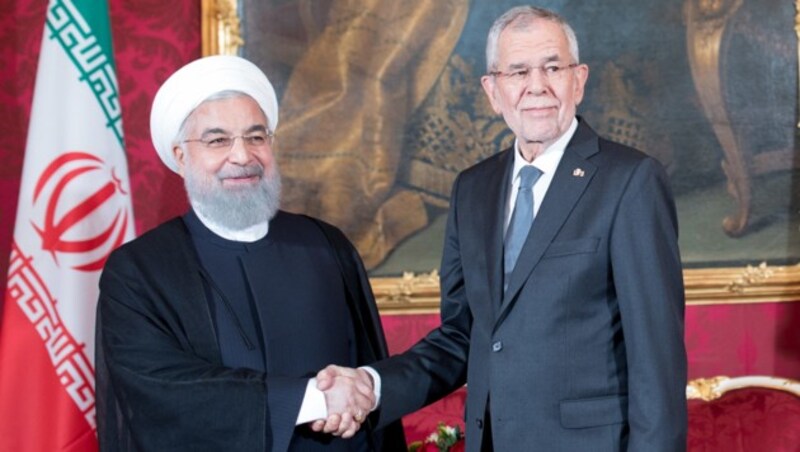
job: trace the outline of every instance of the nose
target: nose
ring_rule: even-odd
[[[228,160],[232,163],[243,165],[247,164],[251,160],[252,156],[246,145],[244,139],[240,136],[236,136],[234,140],[228,153]]]
[[[547,91],[549,86],[549,82],[542,68],[534,68],[529,71],[527,76],[524,81],[525,92],[528,93],[539,94]]]

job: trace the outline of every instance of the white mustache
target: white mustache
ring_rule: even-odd
[[[525,106],[520,106],[520,109],[524,110],[529,109],[542,109],[553,108],[557,108],[557,105],[523,105]]]
[[[254,164],[242,167],[243,166],[226,166],[219,170],[216,175],[219,179],[238,178],[244,178],[256,176],[261,177],[264,173],[264,168],[260,164],[254,163]]]

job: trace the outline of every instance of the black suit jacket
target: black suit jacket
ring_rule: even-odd
[[[488,407],[495,450],[600,451],[671,451],[684,450],[687,420],[685,396],[686,360],[683,340],[684,298],[680,258],[677,243],[677,219],[667,178],[660,163],[636,150],[602,139],[582,119],[562,158],[503,296],[503,222],[514,152],[510,148],[460,173],[453,187],[441,271],[441,325],[404,354],[374,365],[384,380],[380,419],[391,420],[441,397],[467,382],[468,390],[466,413],[467,451],[478,451]]]
[[[287,451],[309,377],[297,375],[277,375],[246,369],[232,369],[223,366],[196,253],[187,229],[181,218],[164,224],[116,250],[108,260],[100,280],[100,299],[98,304],[96,361],[98,438],[103,451],[201,451]],[[304,243],[304,251],[324,257],[331,270],[344,279],[356,340],[359,366],[388,355],[377,311],[362,264],[354,248],[336,228],[308,217],[280,212],[271,224],[271,234],[289,230]],[[376,447],[386,450],[406,450],[401,426],[399,422],[379,431],[366,424]],[[315,313],[293,310],[291,300],[270,307],[267,321],[302,328],[304,318]],[[295,354],[295,359],[309,359],[319,347],[299,342],[285,345],[283,353]],[[299,274],[297,284],[315,284]],[[255,269],[254,275],[270,269]],[[318,260],[307,265],[322,265]]]

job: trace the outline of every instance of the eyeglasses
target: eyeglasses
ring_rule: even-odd
[[[231,149],[236,139],[241,138],[245,146],[252,148],[259,148],[265,146],[270,146],[273,144],[275,133],[270,131],[270,132],[262,134],[243,135],[235,136],[217,136],[210,138],[184,140],[180,143],[200,142],[205,148],[214,149],[226,150]]]
[[[564,78],[570,69],[577,67],[577,63],[564,65],[548,64],[534,67],[526,66],[520,67],[509,72],[497,71],[489,72],[490,75],[506,83],[516,85],[526,82],[534,71],[538,71],[548,82],[555,82]]]

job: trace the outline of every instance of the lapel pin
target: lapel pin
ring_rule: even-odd
[[[584,177],[585,173],[581,168],[575,168],[572,174],[573,176],[578,177]]]

